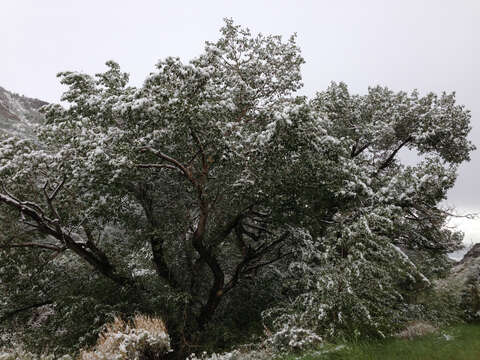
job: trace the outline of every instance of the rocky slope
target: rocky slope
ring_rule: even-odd
[[[480,243],[473,246],[465,255],[462,260],[453,267],[449,276],[445,279],[438,282],[438,288],[448,290],[454,297],[464,311],[465,313],[465,318],[469,320],[480,320]]]
[[[42,121],[43,117],[38,111],[40,107],[47,104],[46,102],[36,99],[30,98],[10,92],[0,86],[0,132],[6,132],[7,134],[18,135],[24,137],[28,137],[32,136],[32,127]]]
[[[480,243],[477,243],[472,246],[464,256],[462,260],[461,259],[460,264],[462,264],[473,261],[476,259],[480,260]]]

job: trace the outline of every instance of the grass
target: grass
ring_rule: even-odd
[[[480,324],[472,325],[461,324],[457,326],[445,329],[432,334],[416,338],[412,340],[400,339],[390,339],[381,341],[349,343],[342,347],[333,345],[324,347],[312,352],[301,355],[291,355],[281,358],[281,360],[480,360]]]

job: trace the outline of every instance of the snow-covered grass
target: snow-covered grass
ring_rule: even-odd
[[[469,325],[461,325],[437,331],[431,334],[415,338],[411,340],[405,339],[389,339],[380,341],[351,343],[341,346],[324,346],[312,352],[305,353],[302,355],[294,354],[277,358],[277,360],[370,360],[480,360],[480,324],[471,324]]]

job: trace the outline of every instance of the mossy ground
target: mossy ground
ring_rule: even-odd
[[[411,340],[403,339],[389,339],[381,341],[348,343],[344,346],[340,345],[330,345],[302,355],[297,354],[288,355],[279,359],[284,360],[480,360],[480,324],[472,324],[468,325],[464,324],[440,330],[432,334],[416,338]]]

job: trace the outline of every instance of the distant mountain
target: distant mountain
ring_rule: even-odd
[[[33,135],[32,129],[34,125],[39,124],[43,119],[43,115],[38,112],[39,108],[48,103],[41,100],[30,98],[10,92],[0,86],[0,132],[5,132],[9,134],[22,136],[23,137],[29,137]]]

